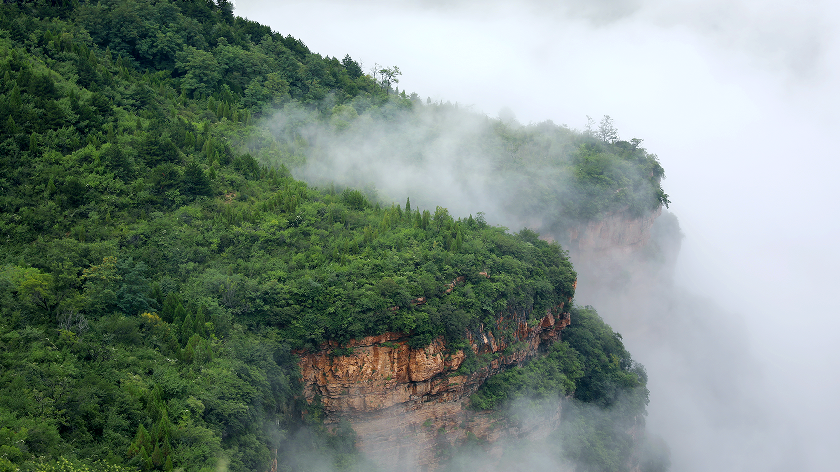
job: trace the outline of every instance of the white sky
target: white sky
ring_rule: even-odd
[[[840,152],[836,140],[840,133],[840,5],[831,1],[595,0],[502,2],[498,1],[335,1],[323,0],[271,2],[238,0],[235,13],[271,26],[274,30],[300,38],[312,51],[342,59],[348,53],[368,71],[376,64],[401,68],[400,89],[437,100],[456,102],[492,116],[508,106],[522,123],[550,120],[581,129],[588,114],[598,121],[605,114],[612,116],[622,138],[642,137],[646,148],[659,156],[667,175],[664,185],[686,234],[678,272],[679,283],[743,316],[750,338],[744,340],[768,377],[767,396],[788,407],[797,419],[790,433],[806,441],[815,471],[833,462],[833,448],[840,444],[840,411],[833,396],[840,384],[840,359],[837,346],[840,311],[833,299],[838,289],[840,218]]]

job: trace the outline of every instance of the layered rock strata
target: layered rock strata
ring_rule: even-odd
[[[468,354],[462,351],[448,352],[442,336],[423,348],[411,348],[404,333],[390,333],[353,340],[346,344],[326,343],[318,352],[301,354],[300,365],[307,401],[320,401],[329,421],[348,420],[357,434],[359,448],[384,469],[425,470],[434,468],[442,450],[465,441],[469,437],[492,442],[503,436],[543,436],[555,428],[560,416],[560,402],[553,411],[542,414],[539,421],[512,423],[492,412],[473,411],[468,408],[469,397],[490,376],[510,367],[523,363],[560,338],[561,330],[570,323],[570,316],[561,305],[549,311],[537,323],[527,323],[524,316],[513,313],[500,317],[494,330],[481,329],[469,336],[469,346],[480,367],[470,374],[459,370]]]

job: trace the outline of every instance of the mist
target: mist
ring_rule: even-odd
[[[493,173],[493,162],[481,152],[477,142],[487,136],[490,130],[486,118],[473,113],[463,113],[453,107],[430,107],[418,106],[412,111],[389,105],[384,109],[365,110],[367,103],[355,103],[356,107],[347,105],[326,124],[292,118],[307,113],[293,103],[266,120],[274,138],[293,154],[301,154],[306,163],[300,167],[290,165],[296,177],[321,186],[333,184],[343,187],[375,188],[377,201],[404,203],[406,198],[413,198],[413,205],[434,211],[435,205],[442,205],[459,215],[477,207],[474,202],[484,202],[485,212],[497,213],[497,201],[487,189]],[[259,155],[260,149],[254,149],[263,164],[277,167],[281,163]],[[305,145],[296,145],[302,139]]]
[[[482,214],[490,224],[507,226],[514,231],[524,227],[541,231],[546,238],[564,240],[567,226],[617,206],[616,197],[636,214],[652,211],[659,202],[658,188],[653,177],[647,175],[658,168],[654,158],[633,144],[633,159],[603,159],[598,161],[608,179],[626,179],[624,186],[633,189],[616,195],[613,190],[583,189],[575,174],[580,164],[576,149],[584,142],[596,148],[605,144],[590,133],[579,132],[547,121],[539,124],[521,125],[512,118],[497,119],[447,103],[430,103],[415,98],[409,106],[397,99],[376,106],[364,97],[336,107],[329,98],[317,108],[333,111],[328,120],[317,118],[323,111],[308,110],[293,102],[262,120],[267,131],[252,139],[246,146],[263,165],[276,168],[286,164],[296,177],[320,187],[352,187],[366,189],[373,201],[401,205],[409,198],[413,207],[434,211],[437,206],[444,206],[456,217]],[[586,198],[597,198],[599,203],[591,203]]]
[[[368,71],[375,64],[401,67],[400,89],[494,117],[501,115],[524,124],[548,121],[581,129],[587,116],[612,115],[622,139],[643,138],[646,149],[658,155],[667,175],[664,186],[684,234],[673,271],[651,282],[650,272],[633,273],[621,286],[600,287],[581,278],[576,302],[591,305],[623,336],[629,351],[648,368],[650,395],[648,429],[665,437],[672,451],[672,470],[832,470],[840,409],[831,397],[838,384],[837,311],[829,297],[837,282],[839,224],[834,206],[840,199],[835,181],[840,161],[833,139],[838,125],[840,45],[839,8],[831,2],[738,1],[734,2],[660,1],[528,2],[511,5],[500,2],[352,2],[324,1],[275,4],[238,0],[235,12],[303,40],[313,51],[341,58],[348,53]],[[485,191],[469,187],[427,203],[453,207],[453,214],[486,213],[489,221],[509,225]],[[395,190],[376,185],[385,196],[401,201]],[[493,178],[479,165],[475,175]],[[413,203],[425,194],[409,192]]]

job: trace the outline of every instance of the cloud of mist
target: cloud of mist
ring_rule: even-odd
[[[487,190],[487,183],[493,180],[491,164],[474,145],[487,131],[487,121],[481,115],[461,113],[453,109],[432,110],[421,105],[415,113],[398,109],[386,110],[385,117],[379,119],[368,114],[341,123],[346,129],[327,129],[313,124],[302,132],[310,143],[306,164],[303,168],[295,170],[296,175],[315,184],[332,182],[339,185],[361,187],[374,185],[384,201],[392,200],[402,205],[406,197],[413,198],[415,206],[434,209],[435,205],[445,206],[456,214],[466,214],[496,209],[497,200]]]
[[[382,0],[364,0],[353,3],[353,8],[374,9],[406,12],[423,17],[428,27],[434,28],[436,23],[468,16],[491,23],[502,17],[519,24],[549,23],[556,27],[568,22],[580,22],[600,30],[619,24],[634,22],[650,29],[686,29],[719,47],[743,52],[741,59],[762,67],[784,71],[795,78],[810,78],[823,70],[837,23],[830,16],[822,13],[828,2],[820,1],[812,2],[811,8],[804,8],[799,3],[786,0],[741,0],[737,1],[679,0],[527,0],[513,4],[472,0],[439,1],[435,0],[406,0],[395,3]],[[254,17],[251,2],[240,0],[237,13]],[[348,8],[350,4],[341,0],[321,0],[336,10]],[[287,2],[283,8],[287,11],[299,11],[297,5],[304,6],[306,2]],[[517,30],[501,32],[501,34],[520,34]]]
[[[650,371],[651,403],[649,421],[650,429],[666,438],[674,456],[674,470],[687,471],[724,470],[821,470],[807,454],[808,447],[795,418],[798,413],[796,405],[780,405],[772,390],[777,386],[771,379],[786,374],[775,369],[766,369],[750,344],[746,317],[720,306],[715,293],[703,293],[675,284],[673,266],[678,256],[682,237],[674,215],[666,212],[654,226],[648,253],[640,255],[638,262],[624,265],[625,275],[619,285],[600,275],[581,274],[590,283],[580,283],[576,296],[577,302],[596,304],[600,313],[615,329],[623,334],[626,346]]]
[[[571,130],[548,122],[523,128],[510,113],[503,110],[501,120],[463,109],[451,104],[416,104],[410,109],[391,101],[380,107],[372,107],[366,102],[354,102],[336,108],[329,120],[315,120],[315,113],[293,103],[266,120],[272,136],[284,150],[284,158],[278,159],[276,154],[262,154],[258,145],[250,146],[264,164],[276,166],[285,162],[296,177],[320,187],[336,186],[374,189],[381,203],[402,205],[409,197],[413,207],[433,210],[437,206],[446,207],[454,216],[463,217],[485,213],[489,223],[506,225],[513,229],[524,227],[537,228],[557,224],[563,209],[560,202],[547,198],[565,191],[573,178],[564,165],[571,161],[578,135]],[[518,135],[506,141],[498,131],[499,127]]]
[[[274,456],[270,472],[294,471],[323,472],[343,471],[348,472],[375,472],[380,470],[377,465],[355,450],[354,444],[356,439],[355,434],[346,422],[341,422],[326,428],[321,425],[311,425],[297,426],[294,430],[286,432],[282,440],[278,442],[279,448],[273,451]]]
[[[472,471],[504,472],[509,471],[536,471],[639,470],[646,472],[665,471],[670,463],[669,448],[660,437],[645,431],[643,416],[629,420],[621,417],[619,404],[633,396],[629,391],[608,408],[567,398],[521,398],[506,406],[501,411],[510,430],[493,443],[475,439],[456,444],[440,468],[443,472]],[[548,420],[556,416],[560,419],[556,423]]]

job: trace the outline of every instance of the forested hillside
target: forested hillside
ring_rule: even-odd
[[[349,55],[341,60],[311,53],[302,41],[233,15],[229,2],[116,0],[96,2],[37,2],[0,5],[0,395],[0,470],[218,470],[267,470],[276,458],[281,470],[295,470],[300,450],[331,456],[344,469],[358,462],[349,432],[327,432],[315,410],[301,400],[294,350],[313,349],[328,339],[339,341],[389,331],[409,332],[418,347],[441,335],[454,350],[468,334],[508,307],[537,317],[573,296],[576,276],[561,247],[526,229],[513,232],[487,224],[482,216],[454,217],[444,208],[382,201],[370,193],[323,182],[317,188],[292,177],[289,168],[305,164],[306,156],[283,139],[253,144],[268,134],[264,119],[283,106],[305,110],[315,122],[333,123],[353,106],[374,113],[429,105],[395,90],[389,77],[367,75]],[[662,167],[642,150],[619,152],[625,144],[583,135],[580,158],[595,165],[626,154],[654,171],[655,192],[642,192],[645,206],[668,202],[658,185]],[[645,380],[622,353],[620,389],[644,392],[632,411],[641,415],[646,403]],[[581,392],[581,402],[597,402],[606,397],[572,379],[554,390],[558,393]],[[591,365],[612,364],[610,355],[573,348]],[[597,177],[583,165],[580,183]],[[608,328],[590,336],[615,338]],[[497,390],[486,402],[504,403]],[[596,179],[623,179],[620,173]],[[580,213],[594,218],[599,209]]]

